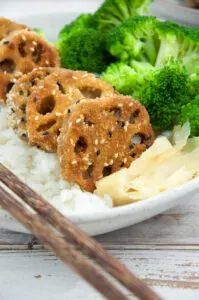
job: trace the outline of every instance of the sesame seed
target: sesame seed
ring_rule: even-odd
[[[100,150],[97,150],[96,155],[99,156],[100,154]]]
[[[111,159],[109,163],[109,165],[113,165],[113,160]]]
[[[91,164],[92,166],[92,162],[88,162],[89,167]]]
[[[45,62],[48,66],[49,65],[49,61],[47,60],[45,60]]]
[[[35,116],[35,121],[36,121],[40,118],[38,116]]]
[[[12,81],[14,82],[12,83],[16,83],[17,81],[17,79],[15,77]]]
[[[72,122],[69,122],[69,127],[73,126],[72,125]]]
[[[130,144],[129,147],[130,150],[132,150],[134,146],[133,144]]]
[[[34,47],[30,47],[30,51],[33,52],[35,51],[35,48]]]
[[[59,161],[62,162],[62,157],[61,158],[60,156]]]
[[[112,132],[110,131],[108,131],[108,135],[111,139],[112,135]]]
[[[81,118],[80,118],[76,120],[76,123],[80,123],[81,122]]]
[[[87,73],[82,76],[83,77],[88,77],[88,74]]]
[[[56,94],[56,90],[55,89],[52,91],[52,95],[55,95]]]
[[[78,161],[74,160],[73,159],[72,164],[77,164],[77,162]]]
[[[94,143],[96,144],[94,145],[98,145],[99,142],[97,138]]]
[[[114,156],[116,158],[118,158],[118,153],[115,153]]]
[[[70,138],[70,143],[73,145],[74,142],[72,138]]]
[[[34,43],[32,44],[36,46],[37,44],[37,42],[36,41],[31,42]]]
[[[41,134],[44,136],[48,136],[49,133],[47,132],[49,131],[45,131]]]
[[[132,107],[134,104],[132,101],[129,105],[129,107]]]
[[[63,113],[56,112],[55,115],[57,116],[61,116],[62,114]]]
[[[110,165],[108,163],[104,163],[105,168],[106,167]]]
[[[127,120],[125,123],[125,126],[129,127],[127,126],[129,126],[129,122]]]
[[[120,103],[116,106],[121,107],[123,107],[123,105],[124,104]]]
[[[113,132],[115,128],[114,127],[113,125],[111,128],[112,133]]]
[[[26,39],[27,41],[26,36],[23,35],[21,36],[23,41],[26,41]]]
[[[71,86],[69,89],[69,93],[72,93],[73,92],[73,88]]]
[[[84,159],[82,160],[88,161],[88,157],[86,156],[82,158]]]
[[[75,76],[73,76],[71,77],[75,80],[79,79]]]
[[[127,162],[127,158],[124,158],[123,162],[126,163]]]
[[[129,127],[125,126],[124,127],[124,131],[127,132],[127,128]]]
[[[100,144],[104,144],[105,143],[105,139],[101,139]]]

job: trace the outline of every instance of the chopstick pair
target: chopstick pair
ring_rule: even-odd
[[[0,205],[22,224],[48,248],[58,256],[63,262],[67,264],[104,296],[108,299],[120,300],[124,300],[128,299],[117,285],[113,284],[107,277],[107,273],[117,280],[120,284],[140,299],[149,300],[156,300],[160,299],[148,286],[129,271],[126,267],[122,265],[109,254],[105,250],[101,245],[92,238],[88,236],[74,225],[70,220],[65,217],[48,202],[35,192],[3,165],[0,162]],[[100,266],[106,274],[94,266],[94,262]],[[12,195],[8,190],[13,191]],[[59,233],[63,236],[62,238]]]

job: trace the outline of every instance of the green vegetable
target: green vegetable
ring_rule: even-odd
[[[197,68],[196,66],[195,73],[193,73],[190,77],[190,95],[192,100],[196,95],[198,95],[199,93],[199,65]]]
[[[47,34],[42,30],[38,28],[33,28],[34,33],[35,32],[41,36],[46,39],[47,38]]]
[[[101,34],[96,28],[96,22],[94,17],[90,14],[82,14],[74,21],[70,24],[65,26],[60,32],[59,37],[60,37],[59,41],[54,44],[57,48],[61,59],[61,65],[66,68],[76,70],[85,70],[89,72],[93,72],[100,73],[104,71],[110,62],[111,58],[110,54],[106,51],[106,44],[104,39]]]
[[[183,42],[180,46],[179,54],[179,58],[182,59],[183,64],[186,68],[189,73],[190,74],[194,73],[197,66],[198,68],[199,66],[199,28],[181,28],[181,29],[184,33],[184,38]]]
[[[61,65],[66,68],[74,70],[86,70],[89,72],[94,72],[99,73],[103,72],[106,68],[110,61],[110,55],[106,51],[105,47],[105,43],[99,31],[90,28],[86,29],[80,28],[73,31],[73,30],[68,34],[67,34],[65,38],[60,39],[56,44],[61,60]]]
[[[78,16],[76,20],[69,24],[66,24],[61,30],[59,34],[59,38],[65,38],[67,34],[68,34],[73,30],[75,30],[81,28],[96,28],[96,22],[93,16],[94,15],[88,14],[82,14]]]
[[[156,59],[158,50],[158,46],[155,28],[157,21],[156,17],[146,16],[134,16],[136,17],[131,17],[120,25],[114,28],[107,37],[107,47],[111,54],[121,60],[128,60],[133,59],[150,63],[154,66]]]
[[[138,14],[143,15],[144,13],[149,11],[149,7],[150,3],[154,0],[105,0],[105,1],[101,6],[96,12],[94,16],[95,17],[97,22],[98,22],[98,26],[102,33],[105,34],[112,30],[113,28],[119,24],[120,24],[131,16],[134,16]]]
[[[115,87],[120,93],[133,96],[136,98],[138,92],[142,85],[147,72],[150,72],[153,68],[151,65],[143,62],[131,61],[130,66],[128,65],[124,62],[119,62],[111,64],[102,75],[101,78],[103,79],[111,85]]]
[[[166,22],[157,22],[155,30],[156,30],[158,36],[159,42],[159,49],[158,54],[155,65],[158,67],[161,67],[165,65],[169,61],[171,57],[178,59],[179,52],[182,42],[183,42],[184,34],[180,26],[175,23],[168,21],[164,21]]]
[[[183,124],[187,121],[189,121],[191,129],[191,136],[199,136],[199,93],[198,96],[194,97],[196,98],[190,102],[182,107],[181,112],[180,119],[180,123]]]
[[[149,113],[152,125],[153,125],[154,129],[162,131],[172,128],[173,125],[177,123],[177,118],[179,114],[180,110],[182,106],[189,102],[190,98],[189,99],[190,94],[189,77],[184,67],[178,61],[171,60],[166,66],[160,69],[150,73],[145,79],[139,94],[139,98],[141,103],[145,106]]]

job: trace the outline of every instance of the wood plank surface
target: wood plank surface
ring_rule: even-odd
[[[105,247],[109,251],[117,258],[157,291],[165,300],[199,300],[199,199],[196,197],[190,201],[187,197],[187,202],[175,208],[142,223],[108,234],[97,237],[97,240],[101,242]],[[102,299],[92,288],[85,283],[67,267],[54,256],[43,248],[41,244],[36,243],[34,239],[31,235],[14,232],[10,232],[0,229],[0,300],[11,300],[15,299],[20,300],[60,300],[65,299],[76,300],[89,300]],[[102,0],[76,0],[72,1],[66,0],[47,0],[35,0],[30,10],[30,5],[31,1],[23,0],[1,0],[1,15],[11,17],[22,14],[31,15],[44,11],[49,13],[53,12],[62,11],[64,4],[64,10],[71,12],[81,9],[81,12],[92,11],[99,5]]]

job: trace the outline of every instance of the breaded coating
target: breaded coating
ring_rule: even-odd
[[[36,146],[41,149],[48,152],[56,152],[57,148],[57,138],[60,133],[60,129],[64,116],[64,114],[68,112],[68,107],[75,103],[79,103],[83,99],[89,100],[97,98],[100,102],[101,97],[112,96],[116,95],[118,93],[111,86],[102,80],[95,77],[95,75],[80,71],[73,71],[64,69],[60,69],[47,76],[44,80],[39,82],[39,86],[31,94],[28,99],[26,112],[28,137],[29,143]]]
[[[8,42],[6,38],[11,32],[18,30],[24,30],[22,29],[30,30],[30,28],[28,26],[21,24],[16,23],[8,19],[1,17],[0,18],[0,40],[4,39],[3,43],[4,42],[6,44]]]
[[[25,141],[28,141],[27,130],[26,106],[29,97],[34,89],[38,87],[39,81],[43,79],[50,74],[56,70],[55,68],[51,68],[45,67],[44,68],[40,67],[35,69],[31,72],[27,74],[23,74],[17,81],[12,88],[7,96],[8,116],[8,120],[11,126],[15,132],[19,137]],[[0,72],[0,81],[4,74]],[[6,80],[6,76],[4,80]]]
[[[137,101],[133,100],[131,97],[119,95],[115,97],[108,97],[87,101],[82,101],[81,103],[71,106],[64,118],[63,125],[61,129],[61,133],[58,139],[58,152],[59,162],[61,169],[62,177],[66,180],[79,184],[82,189],[90,192],[94,191],[96,181],[117,171],[125,167],[129,167],[132,161],[139,157],[147,148],[151,146],[154,140],[154,135],[146,109]]]
[[[0,73],[3,73],[5,78],[4,83],[0,85],[0,90],[1,100],[5,101],[5,93],[8,89],[9,83],[15,80],[15,76],[21,73],[25,74],[31,71],[37,67],[59,67],[60,63],[58,54],[54,46],[51,45],[39,35],[32,31],[24,30],[18,30],[10,33],[6,38],[6,44],[3,38],[0,42]]]

